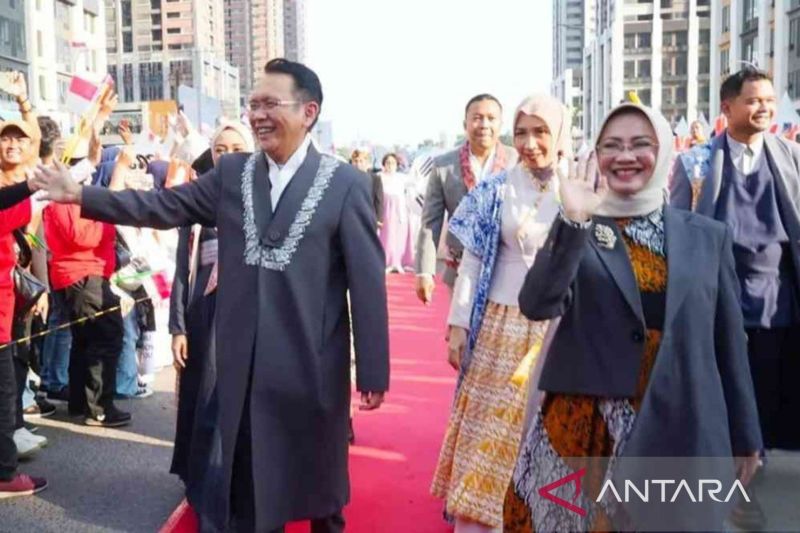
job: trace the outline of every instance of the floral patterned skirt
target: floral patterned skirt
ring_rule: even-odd
[[[531,322],[521,314],[517,307],[505,306],[489,301],[477,342],[472,354],[470,365],[458,390],[441,451],[431,490],[434,496],[445,499],[447,514],[494,527],[503,526],[503,503],[516,461],[521,435],[528,388],[527,380],[530,369],[541,347],[548,322]]]

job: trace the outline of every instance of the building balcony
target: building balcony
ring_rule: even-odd
[[[749,20],[743,21],[741,32],[741,36],[745,36],[751,33],[757,32],[759,24],[758,18],[754,18]]]
[[[625,76],[622,81],[627,84],[642,85],[648,85],[652,83],[652,76],[642,77],[638,76],[632,77]]]

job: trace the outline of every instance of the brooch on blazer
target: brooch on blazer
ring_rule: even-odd
[[[612,228],[602,224],[596,224],[594,230],[594,236],[600,246],[609,249],[613,249],[615,246],[617,238]]]

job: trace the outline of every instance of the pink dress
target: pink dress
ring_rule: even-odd
[[[406,181],[405,176],[398,173],[390,174],[382,173],[381,178],[384,191],[384,213],[383,224],[379,231],[380,238],[385,251],[387,269],[395,269],[401,271],[408,269],[413,269],[414,260],[413,237],[406,197],[405,185]]]

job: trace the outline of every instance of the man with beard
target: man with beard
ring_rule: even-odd
[[[741,286],[741,300],[748,340],[749,359],[765,448],[800,449],[800,427],[794,422],[800,412],[800,313],[798,307],[798,290],[800,279],[800,146],[767,132],[776,113],[776,97],[772,81],[766,73],[749,66],[729,77],[721,87],[722,110],[728,120],[728,130],[706,145],[695,148],[678,158],[671,186],[671,204],[693,210],[729,224],[733,232],[733,247],[737,271]],[[732,516],[736,524],[747,529],[761,528],[766,521],[756,500],[740,505]]]
[[[222,156],[215,168],[191,183],[157,191],[110,191],[97,187],[79,187],[66,172],[40,169],[34,182],[45,187],[53,201],[82,204],[82,215],[118,224],[162,228],[199,224],[217,228],[219,234],[216,325],[217,357],[217,436],[205,474],[205,489],[189,500],[201,518],[203,530],[279,532],[287,522],[311,518],[313,532],[343,532],[345,522],[340,511],[349,499],[347,430],[350,399],[350,323],[352,319],[361,410],[378,409],[389,386],[388,325],[383,253],[377,234],[368,176],[314,149],[309,133],[318,118],[323,100],[319,77],[305,65],[278,58],[267,63],[265,73],[249,98],[249,119],[260,148],[255,154],[237,153]]]
[[[429,304],[432,300],[439,242],[446,214],[450,218],[464,196],[480,181],[515,165],[517,158],[515,151],[499,142],[502,123],[502,105],[493,95],[481,94],[472,98],[466,105],[464,125],[467,141],[461,147],[437,157],[430,172],[421,219],[421,227],[417,238],[416,255],[416,295],[423,303]],[[447,264],[443,277],[444,283],[452,289],[464,246],[456,239],[448,234],[446,242],[448,250]]]

